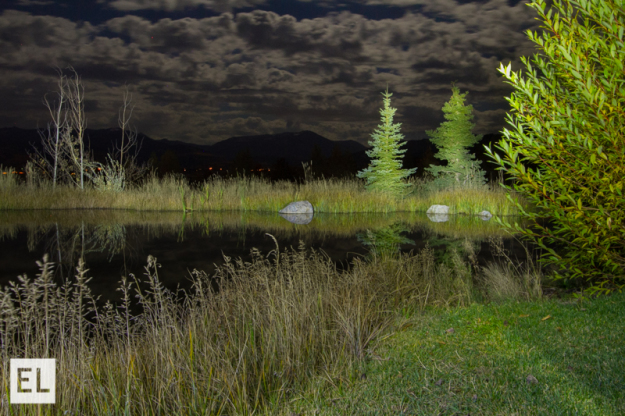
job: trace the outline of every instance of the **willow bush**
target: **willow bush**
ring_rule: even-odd
[[[605,293],[625,287],[625,198],[623,191],[625,176],[625,73],[624,69],[625,53],[623,38],[625,27],[625,2],[621,0],[555,0],[548,11],[545,0],[536,0],[527,5],[536,10],[544,24],[542,34],[528,31],[528,37],[543,51],[531,59],[521,58],[528,70],[523,74],[511,71],[511,65],[500,66],[499,70],[516,91],[507,99],[512,108],[506,119],[513,128],[504,130],[504,137],[496,147],[504,152],[503,159],[487,149],[491,157],[500,164],[501,169],[517,180],[514,189],[536,204],[539,212],[529,213],[519,206],[520,212],[535,223],[529,230],[507,224],[547,250],[541,261],[561,265],[566,272],[555,277],[582,278],[589,282],[588,294]],[[562,255],[547,247],[548,243],[565,243],[568,249]],[[540,226],[537,220],[540,215],[552,218],[551,224]]]

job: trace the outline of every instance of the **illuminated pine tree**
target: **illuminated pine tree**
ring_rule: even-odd
[[[439,150],[434,156],[441,160],[447,161],[447,166],[432,166],[424,170],[433,174],[439,183],[449,186],[453,186],[477,184],[481,185],[485,183],[485,173],[479,167],[480,161],[475,160],[475,155],[468,153],[468,148],[481,140],[482,136],[472,134],[473,124],[472,106],[464,104],[465,97],[468,93],[461,94],[455,84],[452,88],[452,97],[443,107],[444,116],[447,121],[443,122],[435,131],[427,131],[426,133]]]
[[[386,92],[382,93],[384,106],[380,111],[382,122],[371,136],[373,140],[368,143],[373,147],[365,153],[372,159],[369,166],[358,173],[357,177],[367,179],[366,189],[388,192],[396,196],[401,196],[410,185],[402,180],[415,172],[418,169],[401,169],[403,156],[406,150],[400,148],[404,143],[399,142],[405,137],[400,133],[401,123],[393,124],[393,117],[397,109],[390,107],[392,93],[388,93],[388,88]]]

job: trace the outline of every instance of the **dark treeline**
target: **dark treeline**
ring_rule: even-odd
[[[199,182],[215,174],[227,177],[246,175],[276,180],[302,181],[308,178],[348,178],[353,179],[359,171],[366,168],[370,161],[365,151],[350,153],[341,149],[339,145],[334,145],[329,155],[324,153],[320,147],[315,144],[307,161],[303,161],[297,164],[289,161],[285,158],[280,158],[271,163],[263,163],[255,159],[249,148],[240,149],[233,160],[212,169],[208,168],[198,168],[185,171],[174,153],[169,151],[160,158],[153,154],[152,166],[156,167],[159,175],[177,172],[181,172],[193,182]],[[434,165],[443,165],[447,163],[434,157],[437,152],[436,146],[427,139],[407,141],[402,148],[406,150],[403,159],[403,169],[418,168],[413,177],[422,178],[426,173],[425,168]],[[486,173],[486,177],[490,182],[499,178],[499,173],[495,164],[484,150],[483,145],[490,146],[496,153],[501,154],[495,147],[503,135],[499,133],[484,135],[481,141],[471,148],[469,152],[475,155],[477,160],[481,161],[481,167]]]
[[[270,140],[287,134],[250,137],[248,143],[234,143],[231,139],[219,144],[221,148],[229,147],[225,153],[220,154],[212,150],[215,146],[204,146],[169,140],[154,140],[140,134],[142,146],[138,155],[138,162],[144,165],[161,177],[167,174],[182,174],[192,182],[200,182],[213,175],[228,177],[243,176],[258,176],[273,180],[301,181],[307,178],[354,178],[357,172],[367,167],[370,161],[364,146],[352,142],[349,146],[344,142],[333,142],[311,132],[303,132],[288,138],[297,146],[301,146],[296,155],[292,152],[283,157],[280,146],[270,146]],[[34,146],[38,146],[41,140],[36,130],[26,130],[14,128],[0,129],[0,165],[16,168],[23,171]],[[403,169],[418,168],[414,177],[422,177],[429,165],[445,165],[435,155],[438,149],[427,139],[407,141],[402,148],[406,150],[403,159]],[[119,129],[87,130],[87,141],[95,160],[103,162],[114,140],[120,136]],[[481,162],[481,167],[486,173],[486,178],[490,180],[498,178],[497,167],[484,152],[483,145],[496,145],[502,134],[485,134],[481,141],[469,150]],[[263,144],[264,153],[259,153],[254,141]],[[307,165],[306,172],[303,164]]]

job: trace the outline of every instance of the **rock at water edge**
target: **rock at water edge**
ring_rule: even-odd
[[[291,203],[283,209],[278,212],[284,214],[313,214],[313,208],[312,204],[308,201],[297,201]]]
[[[433,205],[427,210],[426,214],[449,214],[449,207],[445,205]]]

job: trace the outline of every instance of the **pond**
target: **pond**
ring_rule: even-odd
[[[472,216],[449,216],[445,222],[422,213],[362,214],[316,214],[308,224],[294,224],[276,213],[244,212],[143,212],[112,210],[43,210],[39,211],[0,211],[0,286],[5,286],[25,273],[32,280],[38,272],[37,263],[46,253],[55,264],[55,278],[59,282],[75,274],[78,259],[83,256],[92,279],[89,284],[94,294],[115,301],[119,299],[118,284],[122,275],[142,277],[148,255],[155,256],[160,264],[159,278],[168,289],[189,288],[190,271],[197,269],[212,274],[216,265],[222,264],[224,255],[249,261],[251,248],[258,248],[265,256],[277,246],[269,234],[275,236],[281,250],[298,247],[301,240],[306,247],[325,252],[341,268],[346,267],[355,256],[363,257],[384,252],[417,252],[428,245],[433,248],[437,261],[445,261],[454,247],[462,253],[464,239],[471,241],[481,265],[494,259],[489,240],[501,238],[512,259],[526,260],[526,250],[498,226],[493,219],[487,220]]]

